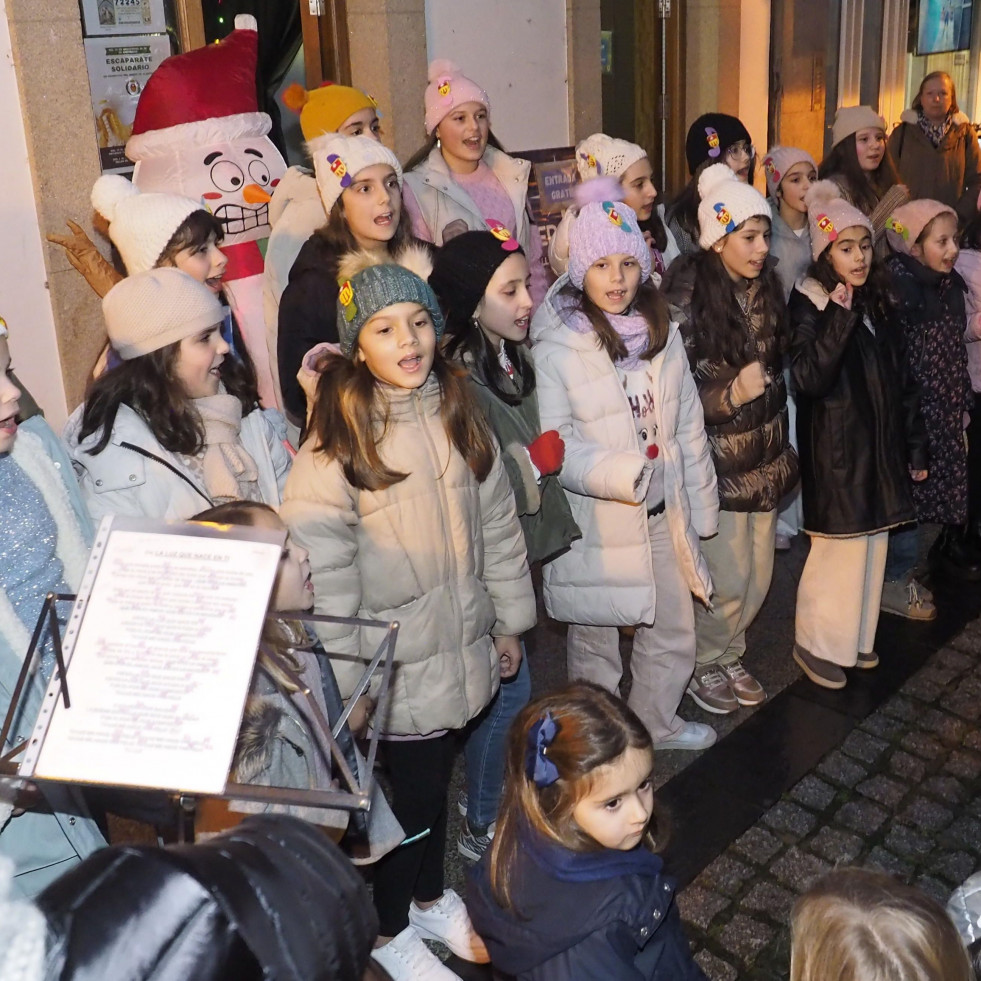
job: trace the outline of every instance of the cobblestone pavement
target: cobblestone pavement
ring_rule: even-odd
[[[787,978],[789,970],[788,914],[795,899],[817,877],[840,863],[876,867],[897,875],[944,903],[955,886],[981,867],[981,661],[981,621],[973,621],[950,642],[929,656],[902,688],[858,724],[856,728],[710,864],[679,895],[680,908],[696,959],[712,980]]]

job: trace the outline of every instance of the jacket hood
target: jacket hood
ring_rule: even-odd
[[[276,187],[269,203],[269,217],[270,225],[274,227],[289,205],[297,201],[306,201],[315,199],[322,206],[314,177],[308,170],[295,166],[288,168]]]
[[[810,300],[819,311],[823,311],[827,306],[830,301],[830,296],[818,280],[812,277],[805,277],[797,284],[796,289]]]
[[[900,119],[900,123],[918,124],[919,115],[917,109],[909,108],[902,112]],[[969,117],[959,110],[952,114],[952,122],[955,126],[970,122]]]
[[[581,334],[566,327],[565,319],[574,307],[574,300],[561,292],[569,282],[568,273],[563,273],[548,291],[540,307],[534,314],[529,332],[533,343],[545,341],[576,349],[591,350],[596,349],[596,340],[592,334]]]

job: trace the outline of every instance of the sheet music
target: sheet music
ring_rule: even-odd
[[[33,771],[36,778],[162,788],[203,793],[220,793],[226,784],[263,621],[283,548],[284,534],[245,527],[172,526],[115,519],[107,537],[99,530],[103,545],[67,669],[70,709],[56,697],[57,681],[50,686],[34,737],[44,738]]]

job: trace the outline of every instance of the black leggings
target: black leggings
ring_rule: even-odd
[[[447,827],[447,795],[453,761],[457,746],[456,733],[448,733],[439,737],[427,739],[383,742],[393,811],[409,839],[429,828],[429,834],[417,841],[397,848],[374,866],[374,901],[380,922],[379,935],[391,937],[397,935],[408,926],[408,910],[411,901],[429,902],[440,898],[444,890],[444,856]]]

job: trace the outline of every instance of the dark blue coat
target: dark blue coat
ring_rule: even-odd
[[[470,873],[466,903],[476,929],[486,942],[494,967],[523,981],[582,981],[601,978],[610,981],[706,981],[703,973],[693,961],[674,899],[674,881],[662,874],[661,858],[639,847],[627,852],[606,849],[589,853],[575,853],[529,833],[511,885],[516,912],[500,908],[490,890],[488,854]]]

